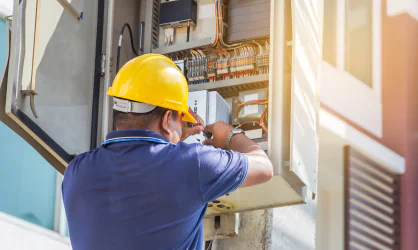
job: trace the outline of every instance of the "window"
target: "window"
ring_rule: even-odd
[[[345,30],[344,69],[352,75],[370,87],[372,86],[372,20],[371,16],[372,10],[372,0],[351,0],[346,1],[345,16]]]
[[[372,0],[352,0],[348,1],[340,0],[325,0],[324,19],[324,26],[323,59],[331,65],[342,69],[356,78],[368,86],[372,87],[372,32]],[[336,16],[343,14],[343,17]],[[339,61],[340,65],[336,62]]]
[[[337,0],[327,0],[324,4],[324,25],[323,38],[324,36],[323,43],[323,59],[336,68],[336,23],[336,17],[337,13],[336,4]]]
[[[323,62],[321,72],[321,103],[347,118],[378,137],[382,136],[381,66],[381,0],[328,0],[324,2]]]
[[[3,143],[0,146],[1,155],[0,160],[0,211],[12,216],[16,217],[50,230],[55,228],[54,224],[56,219],[54,215],[54,211],[56,207],[55,197],[56,193],[56,179],[57,175],[56,170],[51,167],[49,163],[38,154],[33,148],[0,121],[0,138]],[[6,27],[7,23],[5,19],[0,18],[0,68],[3,69],[7,55],[8,36]],[[2,8],[0,5],[0,15],[2,15]]]
[[[56,171],[31,147],[22,139],[0,121],[0,136],[2,143],[0,147],[1,154],[0,163],[0,211],[19,218],[48,229],[52,230],[54,225],[55,193],[55,185]]]

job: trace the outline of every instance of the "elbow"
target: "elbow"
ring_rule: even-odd
[[[270,160],[266,155],[262,156],[258,155],[254,156],[255,155],[250,155],[249,158],[249,172],[245,181],[242,187],[257,185],[267,182],[272,178],[274,174],[273,170],[273,166]]]
[[[270,160],[268,159],[267,159],[264,176],[264,182],[266,182],[270,180],[273,176],[274,175],[273,166]]]
[[[263,165],[262,163],[263,168],[262,169],[259,173],[258,184],[261,184],[269,181],[273,176],[274,175],[273,166],[270,160],[266,157],[263,161]]]

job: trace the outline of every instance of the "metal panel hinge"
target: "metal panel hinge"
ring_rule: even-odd
[[[102,54],[101,63],[101,76],[104,76],[105,74],[105,69],[106,59],[106,55],[104,54]]]

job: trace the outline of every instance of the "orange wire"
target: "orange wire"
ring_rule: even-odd
[[[264,111],[260,117],[260,124],[259,124],[261,128],[265,131],[266,134],[268,134],[268,129],[265,127],[264,122],[264,118],[267,113],[268,109],[268,106]]]
[[[252,125],[256,124],[260,126],[266,134],[268,134],[268,130],[264,124],[264,119],[267,113],[268,109],[267,107],[263,112],[260,117],[260,120],[258,121],[249,121],[239,124],[238,127],[239,128],[247,124],[254,124]]]
[[[216,28],[216,34],[214,42],[211,45],[211,47],[215,47],[217,43],[218,39],[218,16],[217,11],[216,7],[217,9],[217,3],[216,5],[217,0],[215,0],[215,4],[214,8],[215,8]]]

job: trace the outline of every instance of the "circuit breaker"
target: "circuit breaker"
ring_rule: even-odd
[[[212,91],[202,90],[204,91],[189,92],[189,105],[193,111],[201,117],[205,125],[212,124],[218,121],[223,121],[229,124],[230,111],[231,109],[228,103],[220,96],[218,92]],[[206,139],[202,132],[201,134],[191,136],[184,141],[187,143],[202,143]]]

